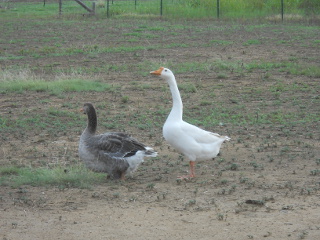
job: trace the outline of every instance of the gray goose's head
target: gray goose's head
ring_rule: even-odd
[[[97,126],[97,117],[96,112],[94,106],[90,103],[86,103],[82,106],[84,107],[80,110],[85,114],[86,114],[88,118],[87,129],[91,134],[94,134],[96,130]]]

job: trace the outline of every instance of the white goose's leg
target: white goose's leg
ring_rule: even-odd
[[[196,177],[195,176],[195,161],[191,161],[189,162],[190,168],[190,178]]]
[[[189,175],[179,176],[178,175],[178,179],[185,180],[183,179],[188,179],[196,177],[195,174],[195,161],[189,161],[190,172]]]

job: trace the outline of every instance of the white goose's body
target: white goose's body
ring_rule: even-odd
[[[178,122],[173,122],[167,120],[163,127],[163,135],[167,142],[171,144],[174,148],[188,157],[190,161],[205,160],[214,158],[218,155],[221,145],[227,138],[223,137],[207,131],[201,129],[184,121]]]
[[[180,94],[174,75],[169,69],[162,67],[156,71],[150,73],[154,75],[158,75],[166,80],[169,85],[172,94],[173,104],[172,109],[163,127],[163,135],[166,141],[190,160],[190,175],[187,177],[195,177],[194,166],[196,160],[206,160],[214,158],[218,155],[221,146],[223,142],[230,139],[228,136],[220,136],[219,134],[206,131],[198,127],[183,121],[182,117],[183,115],[183,106]]]

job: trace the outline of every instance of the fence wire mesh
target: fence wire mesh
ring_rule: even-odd
[[[320,0],[100,0],[90,1],[80,0],[85,4],[90,7],[94,1],[96,8],[96,13],[101,14],[107,13],[109,17],[120,15],[151,15],[168,17],[173,18],[187,18],[200,19],[205,18],[228,19],[258,19],[256,18],[271,20],[291,20],[320,19]],[[44,6],[54,4],[58,6],[60,0],[0,0],[0,9],[10,8],[22,3],[42,4]],[[73,0],[61,0],[65,12],[71,5],[75,5],[79,8],[77,12],[86,11]]]

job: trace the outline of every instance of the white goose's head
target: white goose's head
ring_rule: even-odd
[[[162,67],[159,68],[159,69],[155,71],[151,71],[150,74],[159,76],[164,79],[168,81],[172,79],[173,81],[174,79],[174,75],[170,69]]]

